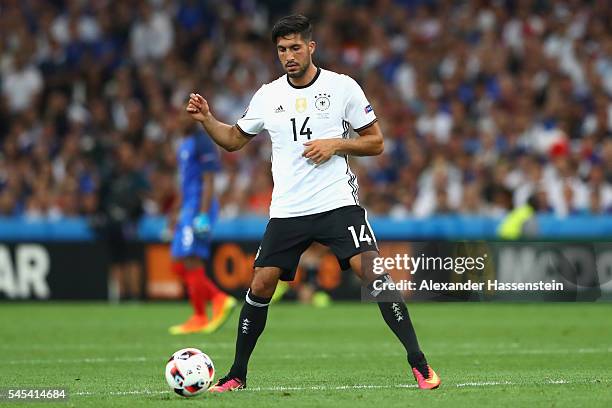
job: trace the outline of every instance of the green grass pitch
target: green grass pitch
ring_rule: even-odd
[[[166,328],[188,316],[187,304],[165,303],[113,306],[91,303],[2,303],[0,307],[0,347],[3,362],[0,366],[0,387],[64,387],[70,391],[68,402],[41,404],[0,402],[2,406],[119,407],[253,407],[358,407],[508,406],[513,407],[612,407],[612,307],[608,304],[516,304],[482,303],[410,304],[409,308],[423,348],[443,382],[440,390],[418,391],[408,370],[403,349],[383,322],[375,305],[339,302],[326,310],[291,304],[272,305],[267,326],[251,359],[247,390],[223,395],[206,395],[190,399],[177,396],[167,387],[163,375],[166,359],[177,349],[190,346],[201,348],[214,359],[218,377],[226,374],[233,356],[237,311],[219,332],[212,335],[169,336]]]

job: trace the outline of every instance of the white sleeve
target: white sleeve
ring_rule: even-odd
[[[239,131],[250,138],[255,136],[264,129],[265,122],[264,117],[265,108],[263,92],[264,87],[262,86],[255,94],[252,98],[247,108],[241,118],[237,121],[236,125]]]
[[[377,121],[377,119],[372,107],[366,97],[363,91],[357,82],[353,79],[347,76],[346,75],[347,81],[346,91],[347,97],[345,108],[344,118],[352,126],[355,131],[359,131],[368,127]]]

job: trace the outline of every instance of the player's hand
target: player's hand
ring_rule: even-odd
[[[207,213],[199,213],[194,219],[192,223],[193,230],[195,235],[199,237],[205,237],[209,234],[211,229],[209,217]]]
[[[202,122],[210,112],[210,110],[207,101],[200,95],[196,93],[191,93],[189,100],[187,104],[186,110],[191,116],[194,120]]]
[[[319,139],[317,140],[312,140],[304,143],[305,149],[302,155],[304,157],[311,160],[316,164],[321,164],[327,161],[336,153],[338,144],[338,139]]]

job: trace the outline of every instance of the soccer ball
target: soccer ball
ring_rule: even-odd
[[[177,394],[185,397],[189,397],[197,395],[207,390],[212,384],[215,372],[213,363],[209,356],[205,354],[200,350],[195,348],[185,348],[174,353],[169,359],[166,365],[165,371],[165,375],[167,383]]]

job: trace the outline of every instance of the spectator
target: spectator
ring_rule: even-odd
[[[133,26],[130,34],[131,46],[131,55],[137,61],[143,61],[149,59],[160,59],[166,56],[172,47],[174,39],[174,32],[170,19],[165,10],[161,9],[155,10],[149,1],[141,1],[137,22]]]
[[[38,68],[30,62],[31,55],[29,54],[27,49],[22,48],[15,52],[12,67],[6,69],[6,73],[3,73],[2,88],[2,92],[4,96],[8,101],[8,106],[12,114],[17,114],[31,108],[36,105],[36,98],[39,97],[43,87],[43,78]]]
[[[356,160],[350,167],[359,175],[361,199],[373,214],[425,217],[439,213],[458,212],[502,215],[511,209],[507,198],[518,208],[535,196],[536,210],[563,216],[579,212],[609,213],[611,205],[612,168],[612,10],[605,1],[542,1],[454,3],[450,2],[297,2],[273,9],[270,2],[222,2],[213,8],[196,1],[113,0],[98,2],[3,2],[0,8],[0,208],[3,213],[43,218],[90,214],[95,206],[106,206],[104,179],[114,171],[113,153],[127,141],[133,146],[134,171],[157,187],[142,211],[164,215],[172,198],[174,164],[168,153],[173,135],[180,131],[178,114],[191,90],[204,89],[216,116],[232,122],[242,114],[255,88],[280,74],[265,27],[281,13],[300,11],[317,17],[315,38],[322,46],[316,55],[317,65],[352,75],[365,87],[386,136],[386,155],[376,159]],[[224,154],[218,186],[225,218],[247,213],[264,214],[269,195],[269,139],[260,135],[242,153]]]
[[[138,254],[134,252],[131,242],[136,239],[137,223],[143,212],[145,195],[148,189],[148,184],[140,168],[140,164],[135,154],[134,146],[127,142],[121,142],[116,149],[116,164],[102,181],[100,206],[104,217],[103,234],[108,244],[111,257],[110,286],[110,298],[115,300],[124,299],[141,299],[143,280],[141,265],[138,264]]]

